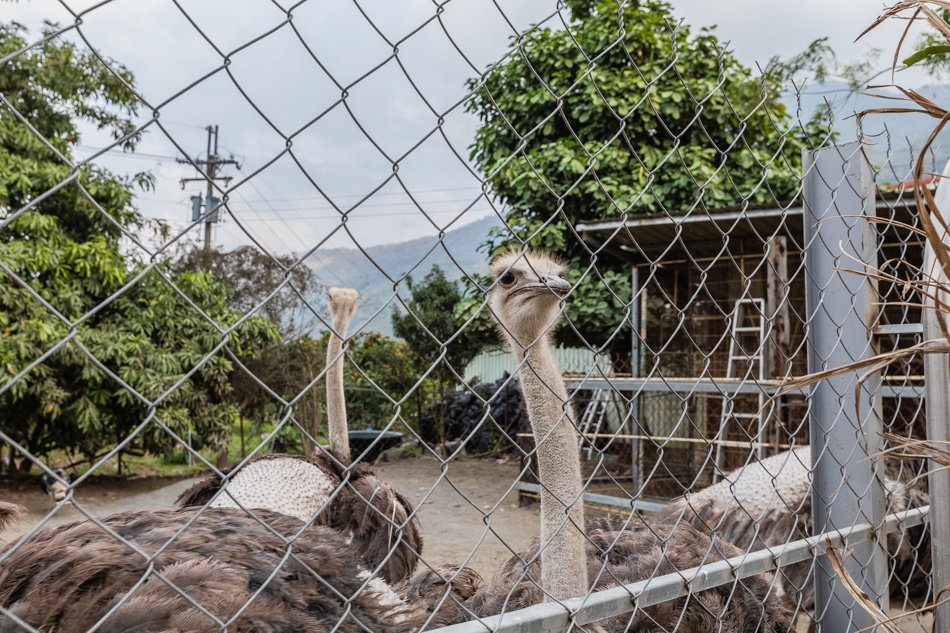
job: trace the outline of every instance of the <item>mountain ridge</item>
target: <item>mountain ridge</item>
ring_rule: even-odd
[[[404,300],[410,298],[405,276],[420,279],[435,265],[440,266],[448,278],[456,281],[462,279],[464,273],[488,273],[488,256],[478,251],[491,229],[503,225],[497,216],[490,215],[446,232],[442,240],[435,236],[426,236],[398,243],[377,245],[364,248],[334,248],[318,250],[308,264],[320,283],[326,286],[344,286],[353,288],[360,292],[360,299],[351,330],[373,331],[392,336],[391,313],[400,303],[395,297],[394,282],[398,285],[398,296]],[[320,330],[319,322],[314,326]]]

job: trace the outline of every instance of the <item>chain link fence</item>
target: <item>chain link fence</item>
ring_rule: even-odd
[[[136,9],[117,1],[12,7],[29,27],[6,23],[0,51],[0,327],[0,453],[5,480],[0,519],[18,517],[0,535],[0,629],[32,631],[287,630],[366,631],[857,631],[875,624],[846,586],[850,583],[895,618],[891,631],[936,631],[930,606],[941,594],[930,546],[948,536],[930,532],[927,464],[882,456],[893,436],[921,440],[946,411],[928,410],[923,360],[876,366],[873,356],[924,343],[919,282],[926,258],[912,194],[916,139],[884,117],[851,128],[854,104],[817,99],[788,66],[748,70],[708,31],[693,31],[663,3],[447,3],[396,9],[354,2],[330,8],[273,2],[224,16],[181,1]],[[95,500],[105,476],[173,465],[188,481],[111,506]],[[206,99],[242,115],[246,130],[208,127],[188,114]],[[126,67],[111,57],[124,44],[167,62]],[[867,366],[802,388],[795,379],[857,361]],[[156,199],[180,182],[186,193],[168,219]],[[467,83],[441,85],[432,78],[453,64]],[[941,174],[948,155],[938,143],[930,153],[931,172]],[[22,491],[40,474],[49,500]],[[390,235],[426,236],[387,249]],[[159,162],[148,174],[129,167],[137,160]],[[138,489],[134,479],[120,479],[119,497]],[[109,27],[130,27],[117,41]]]

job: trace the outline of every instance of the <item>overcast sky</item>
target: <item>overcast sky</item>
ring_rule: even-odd
[[[552,16],[554,1],[498,0],[504,16],[490,0],[453,0],[445,4],[441,24],[435,20],[413,32],[433,16],[436,5],[429,0],[311,0],[293,10],[296,33],[287,25],[230,56],[232,79],[222,71],[181,92],[223,63],[218,49],[228,54],[283,22],[285,15],[271,0],[182,0],[180,10],[169,0],[113,0],[83,16],[81,33],[104,54],[125,63],[135,73],[140,91],[152,106],[160,105],[160,117],[171,138],[153,124],[132,159],[112,151],[97,160],[118,171],[152,170],[158,178],[158,188],[139,197],[142,212],[183,229],[190,214],[188,197],[204,188],[199,183],[180,189],[179,178],[196,175],[191,167],[176,163],[177,145],[194,156],[204,155],[206,124],[219,124],[222,153],[235,155],[243,165],[225,171],[239,179],[262,168],[286,147],[279,132],[288,135],[306,125],[341,97],[337,84],[350,85],[389,56],[398,41],[399,57],[415,88],[392,59],[347,91],[346,108],[338,105],[293,139],[293,153],[312,180],[340,207],[348,209],[388,180],[392,172],[391,161],[400,157],[398,175],[433,221],[422,214],[392,178],[354,211],[347,226],[361,246],[403,241],[469,222],[492,211],[487,201],[479,198],[479,182],[464,161],[477,121],[457,108],[448,114],[439,132],[436,117],[465,96],[464,81],[506,53],[510,36]],[[695,26],[714,26],[745,64],[797,53],[817,37],[827,36],[842,59],[863,58],[871,47],[889,48],[895,40],[895,26],[888,26],[856,45],[853,38],[881,11],[881,3],[867,0],[799,0],[793,3],[738,0],[674,0],[679,15]],[[329,200],[315,188],[291,157],[285,154],[231,194],[231,210],[255,240],[273,252],[306,251],[323,242],[330,246],[353,246]],[[36,27],[45,19],[65,25],[75,22],[66,9],[52,0],[0,2],[0,16]],[[231,218],[215,227],[215,242],[227,248],[251,240]],[[83,137],[81,151],[89,152],[109,142],[90,132]],[[66,1],[77,12],[96,3]],[[142,123],[152,118],[150,108],[141,109]],[[911,86],[925,81],[921,76],[909,76]],[[201,234],[196,227],[188,236],[196,241]],[[878,64],[885,67],[890,48]]]

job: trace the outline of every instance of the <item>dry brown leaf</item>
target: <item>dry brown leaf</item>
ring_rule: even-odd
[[[888,617],[874,600],[863,591],[850,574],[840,559],[837,552],[829,542],[825,551],[829,563],[842,585],[863,609],[870,615],[877,625],[892,633],[901,633],[900,629],[892,623],[896,618]]]

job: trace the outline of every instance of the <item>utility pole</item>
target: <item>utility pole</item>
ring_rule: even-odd
[[[206,255],[211,252],[211,225],[219,221],[218,207],[221,201],[213,195],[215,180],[221,180],[228,184],[232,178],[228,176],[217,176],[218,166],[227,165],[233,165],[240,169],[239,163],[231,157],[226,160],[218,155],[218,125],[210,126],[206,126],[207,136],[207,143],[206,160],[189,161],[184,159],[176,159],[179,163],[200,165],[205,168],[206,177],[182,178],[180,182],[183,190],[188,182],[206,182],[207,186],[204,200],[199,196],[192,196],[192,221],[196,221],[204,215],[204,251]]]

